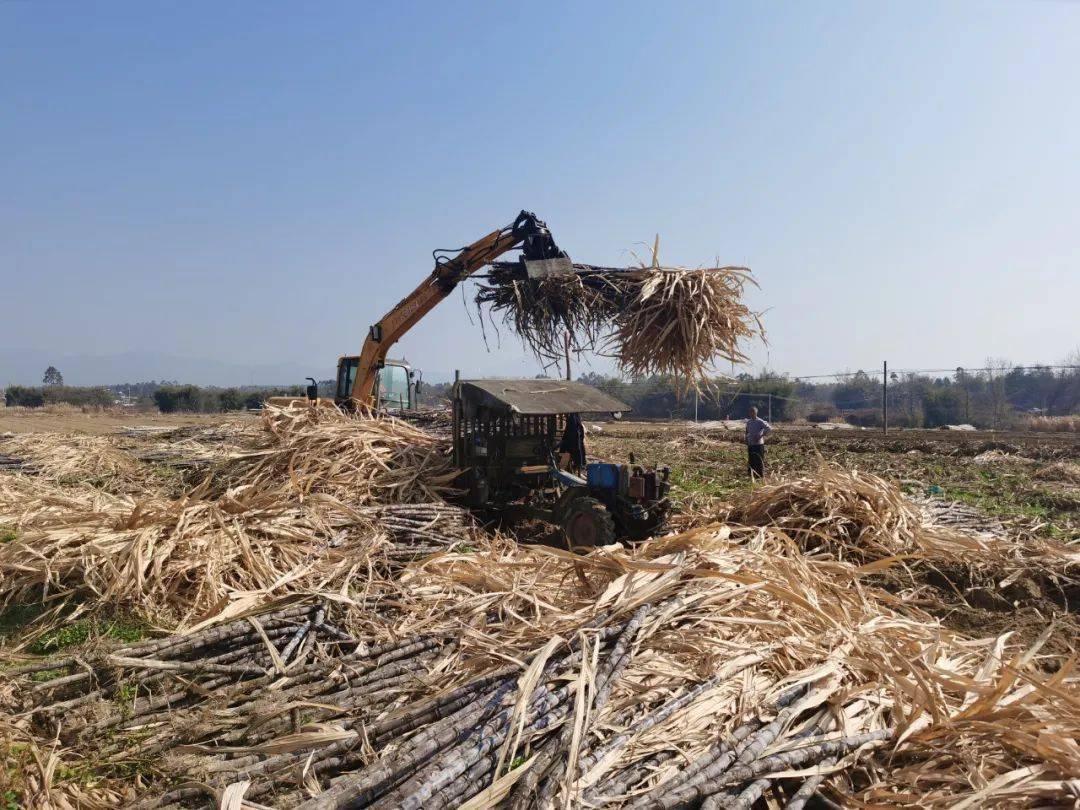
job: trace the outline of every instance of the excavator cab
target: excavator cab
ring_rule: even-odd
[[[373,400],[379,410],[394,412],[406,411],[415,409],[421,384],[419,371],[413,370],[404,360],[386,360],[376,375]],[[353,400],[351,396],[358,371],[360,356],[344,356],[339,359],[335,403],[342,407],[349,407]]]

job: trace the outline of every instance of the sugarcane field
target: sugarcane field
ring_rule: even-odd
[[[5,119],[0,135],[5,194],[0,268],[0,810],[1080,810],[1080,205],[1079,4],[983,2],[569,3],[140,3],[0,3]]]

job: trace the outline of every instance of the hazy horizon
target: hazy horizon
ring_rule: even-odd
[[[1,200],[0,265],[4,294],[0,383],[41,381],[20,363],[39,357],[108,358],[141,355],[132,372],[171,364],[191,375],[332,374],[337,355],[358,352],[368,328],[430,271],[432,249],[461,246],[506,223],[525,207],[547,221],[560,245],[579,261],[618,265],[658,233],[668,264],[746,264],[762,286],[748,300],[763,311],[770,344],[750,346],[751,373],[767,368],[797,376],[866,369],[978,367],[991,357],[1056,365],[1079,347],[1076,236],[1080,231],[1080,99],[1073,86],[1080,67],[1080,5],[1055,3],[607,4],[551,3],[538,29],[535,7],[329,4],[312,9],[245,2],[167,7],[119,1],[105,6],[0,4],[0,77],[9,113],[0,132],[0,165],[8,192]],[[540,366],[505,329],[485,346],[474,308],[455,291],[391,352],[434,374],[535,375]],[[575,363],[575,372],[614,370],[610,360]],[[72,382],[84,372],[60,367]]]

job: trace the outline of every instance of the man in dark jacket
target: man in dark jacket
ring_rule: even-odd
[[[749,412],[749,418],[746,424],[746,440],[748,451],[748,471],[752,478],[763,478],[765,474],[765,438],[771,434],[772,428],[768,422],[758,417],[757,407],[750,407]]]

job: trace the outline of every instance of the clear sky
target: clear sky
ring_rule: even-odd
[[[756,364],[800,375],[889,364],[905,368],[980,365],[987,356],[1056,363],[1080,343],[1080,3],[1053,2],[652,3],[60,2],[0,2],[0,346],[72,354],[160,353],[247,365],[292,363],[330,377],[338,354],[358,352],[368,327],[430,270],[432,248],[461,247],[530,208],[549,223],[558,241],[576,260],[616,264],[658,232],[666,262],[748,264],[761,282],[752,302],[766,312],[771,347],[753,349]],[[509,335],[489,353],[456,294],[407,336],[396,353],[433,372],[534,374],[537,367]]]

